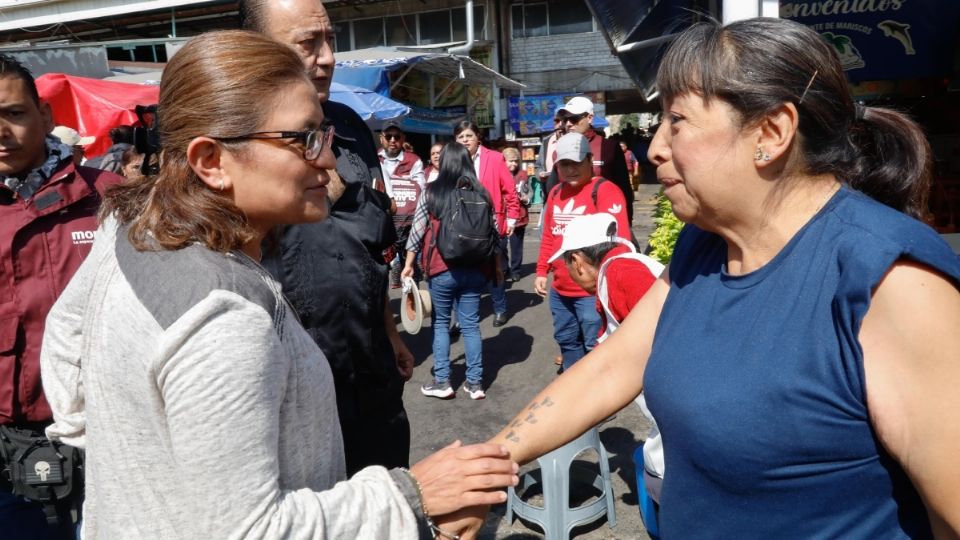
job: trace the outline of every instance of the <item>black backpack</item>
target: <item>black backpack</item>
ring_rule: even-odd
[[[434,214],[437,218],[439,225],[431,247],[436,247],[447,266],[475,266],[488,262],[497,253],[499,246],[499,235],[494,218],[494,213],[488,198],[484,197],[484,193],[476,191],[470,186],[466,185],[457,190],[458,195],[456,203],[453,207],[443,210],[441,215]]]

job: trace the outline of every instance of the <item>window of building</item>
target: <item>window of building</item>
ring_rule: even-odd
[[[526,4],[514,5],[512,9],[513,18],[513,37],[517,38],[522,37],[529,37],[544,36],[548,35],[547,14],[547,6],[544,2],[535,4]]]
[[[466,40],[466,12],[465,8],[455,8],[451,10],[453,37],[453,41],[462,41]],[[474,6],[474,31],[475,39],[484,39],[484,33],[485,23],[483,6]]]
[[[591,12],[583,0],[555,0],[550,3],[549,18],[549,30],[551,35],[591,32],[593,29],[593,21]]]
[[[512,6],[511,13],[512,37],[517,38],[588,32],[593,31],[593,22],[592,15],[583,0],[552,0],[548,2],[517,2]]]
[[[443,43],[447,43],[451,41],[451,33],[450,10],[427,12],[419,14],[419,30],[420,44],[425,45]]]
[[[348,22],[334,24],[335,38],[334,48],[335,52],[343,52],[352,50],[352,25]]]
[[[362,19],[341,22],[335,26],[335,51],[346,51],[381,46],[404,46],[427,45],[466,40],[466,18],[465,8],[452,8],[409,15]],[[476,39],[485,39],[486,20],[484,6],[474,6],[474,33]]]
[[[417,35],[416,17],[412,15],[398,16],[388,17],[384,19],[386,34],[386,44],[389,46],[412,46],[417,44]]]
[[[373,19],[365,19],[353,21],[354,43],[356,49],[362,49],[386,45],[385,42],[382,17]]]

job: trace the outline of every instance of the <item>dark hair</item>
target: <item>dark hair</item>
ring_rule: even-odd
[[[230,251],[253,239],[255,235],[244,214],[228,197],[210,188],[197,177],[186,158],[189,142],[201,135],[226,138],[259,130],[274,109],[272,101],[264,102],[264,96],[276,96],[279,91],[298,81],[309,83],[299,57],[289,48],[257,33],[233,30],[204,33],[190,40],[168,63],[163,73],[157,117],[159,126],[160,156],[159,173],[121,184],[107,191],[101,211],[102,216],[114,214],[121,224],[131,223],[129,235],[131,243],[138,249],[148,249],[157,245],[163,249],[178,249],[199,241],[214,251]],[[242,150],[244,143],[229,143]]]
[[[134,142],[133,127],[128,125],[121,125],[109,130],[109,136],[113,144],[123,143],[128,144],[133,144]]]
[[[430,214],[439,219],[443,217],[448,209],[454,207],[457,202],[457,191],[464,187],[468,187],[481,194],[492,209],[494,205],[489,195],[477,178],[473,162],[465,146],[455,142],[451,142],[444,145],[441,155],[438,177],[426,186],[427,204],[427,209]]]
[[[472,130],[477,136],[479,140],[484,140],[479,129],[475,123],[469,120],[465,120],[456,124],[454,128],[453,134],[455,138],[462,132],[468,129]]]
[[[924,214],[931,180],[932,151],[921,129],[905,115],[889,109],[859,106],[854,103],[836,51],[815,31],[804,25],[784,19],[756,18],[723,25],[715,21],[697,23],[681,33],[668,48],[659,67],[657,86],[664,104],[690,91],[707,99],[720,98],[738,112],[741,127],[758,121],[786,103],[795,103],[799,114],[798,140],[803,172],[811,175],[832,174],[848,185],[889,206],[916,217]]]
[[[12,57],[5,54],[0,54],[0,78],[8,77],[15,78],[22,80],[26,86],[28,94],[37,106],[41,105],[39,95],[34,78],[28,69],[18,61]]]
[[[240,24],[242,29],[262,33],[266,32],[267,25],[266,8],[265,10],[266,0],[238,0],[238,7]]]
[[[584,260],[591,266],[597,266],[609,252],[618,246],[624,245],[622,243],[606,241],[595,245],[567,251],[563,253],[563,259],[568,264],[572,264],[574,254],[579,253]]]

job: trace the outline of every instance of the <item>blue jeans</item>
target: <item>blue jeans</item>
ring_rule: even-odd
[[[596,296],[576,297],[568,297],[560,294],[552,287],[549,294],[549,302],[554,324],[554,337],[561,349],[563,369],[567,369],[584,356],[596,346],[597,338],[601,325],[600,315],[596,311]]]
[[[433,312],[432,328],[433,332],[434,378],[439,382],[450,381],[450,339],[449,334],[450,320],[454,302],[457,302],[457,316],[464,341],[467,371],[466,378],[469,383],[482,383],[482,344],[479,326],[479,301],[486,281],[482,272],[478,269],[455,268],[431,277],[429,283]]]

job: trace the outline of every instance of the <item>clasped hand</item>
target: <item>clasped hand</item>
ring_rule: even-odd
[[[490,505],[506,501],[505,487],[518,484],[518,465],[510,459],[508,450],[502,445],[486,443],[464,446],[458,440],[450,445],[427,457],[411,467],[410,471],[419,483],[425,509],[437,525],[446,532],[460,535],[463,540],[473,538],[483,523],[483,519]]]

